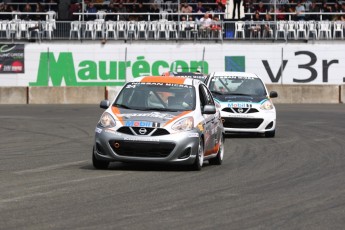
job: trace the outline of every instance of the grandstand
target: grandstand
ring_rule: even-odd
[[[75,41],[92,40],[110,41],[161,40],[186,41],[224,41],[231,40],[296,41],[344,39],[345,3],[330,1],[324,4],[319,2],[301,1],[301,8],[295,0],[290,3],[278,1],[242,1],[240,19],[234,19],[232,1],[201,1],[197,3],[189,3],[190,12],[184,5],[185,1],[172,1],[154,0],[149,3],[140,3],[140,1],[95,1],[47,1],[39,7],[35,2],[22,3],[22,1],[0,4],[0,39],[7,42],[30,41],[71,40]],[[208,14],[207,25],[203,25],[205,12]],[[70,3],[67,10],[66,3]]]

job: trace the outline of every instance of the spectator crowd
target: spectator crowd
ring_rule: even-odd
[[[94,13],[101,11],[108,13],[132,13],[132,15],[123,15],[119,16],[115,15],[107,15],[106,20],[138,20],[136,21],[144,20],[148,20],[148,16],[144,15],[133,15],[136,13],[141,14],[143,13],[150,14],[150,20],[156,20],[160,19],[158,14],[163,12],[170,13],[183,13],[180,18],[176,15],[169,16],[169,20],[177,20],[185,17],[190,18],[189,14],[194,14],[190,17],[195,17],[200,20],[206,12],[223,13],[225,12],[225,6],[222,1],[217,0],[209,1],[205,1],[181,0],[179,6],[176,0],[174,1],[169,1],[169,6],[167,2],[161,1],[161,3],[154,1],[128,0],[112,0],[107,4],[100,4],[95,1],[90,1],[86,0],[84,13]],[[78,1],[70,5],[69,16],[70,20],[79,20],[79,16],[73,13],[82,13],[82,4]],[[94,20],[96,16],[92,15],[87,15],[85,20]],[[223,14],[220,14],[216,17],[223,17]]]
[[[136,13],[141,14],[143,13],[150,14],[150,20],[156,20],[160,19],[158,14],[163,12],[170,13],[179,13],[186,14],[179,17],[176,15],[170,15],[168,20],[182,20],[185,16],[187,20],[191,17],[198,20],[203,18],[205,13],[210,13],[209,16],[215,16],[222,21],[225,11],[225,5],[227,1],[223,0],[180,0],[180,6],[177,0],[164,1],[150,0],[146,1],[140,0],[112,0],[108,1],[100,0],[84,0],[84,13],[95,13],[99,11],[103,11],[107,13],[134,13],[131,15],[107,15],[106,20],[148,20],[148,15],[132,15]],[[229,0],[233,7],[232,19],[243,20],[277,20],[320,20],[320,13],[326,13],[322,15],[322,20],[338,20],[345,21],[345,15],[340,13],[345,12],[345,1],[335,0],[234,0]],[[47,0],[45,1],[31,0],[22,1],[18,0],[12,0],[7,3],[7,1],[0,3],[0,12],[10,13],[13,12],[30,13],[52,11],[58,12],[58,8],[59,0]],[[70,0],[68,20],[79,20],[80,16],[73,14],[82,12],[82,0]],[[39,15],[21,14],[20,19],[27,20],[41,20],[43,16]],[[13,15],[0,14],[0,20],[11,20]],[[88,15],[83,20],[94,20],[96,15]],[[240,6],[243,7],[245,14],[240,16]]]
[[[313,20],[317,21],[321,20],[320,14],[322,16],[322,20],[337,21],[345,21],[345,14],[341,13],[345,12],[345,1],[329,0],[318,0],[320,1],[312,0],[263,0],[259,1],[255,0],[244,0],[243,3],[244,11],[247,13],[244,19],[247,20],[264,20],[269,21],[273,20],[274,12],[277,20]]]
[[[17,12],[23,13],[16,17],[20,18],[18,19],[27,20],[44,20],[46,16],[37,14],[36,15],[30,14],[24,14],[27,13],[43,13],[49,11],[53,11],[58,12],[58,6],[59,0],[48,0],[43,2],[45,3],[40,3],[43,1],[32,0],[20,1],[13,0],[9,2],[3,1],[5,2],[0,2],[0,12],[3,13],[9,13],[7,14],[0,14],[0,20],[12,20],[14,16],[12,13]]]

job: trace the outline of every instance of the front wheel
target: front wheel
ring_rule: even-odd
[[[203,165],[204,157],[204,143],[202,137],[200,137],[199,145],[198,146],[198,150],[195,161],[192,166],[192,169],[198,171],[200,171]]]
[[[94,168],[99,169],[107,169],[109,165],[109,162],[107,161],[98,160],[95,156],[95,148],[94,146],[92,153],[92,161]]]
[[[215,158],[209,159],[209,164],[214,165],[221,165],[223,160],[224,154],[224,139],[225,141],[223,134],[222,134],[219,141],[219,148],[217,154]]]

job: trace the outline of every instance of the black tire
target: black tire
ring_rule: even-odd
[[[271,130],[273,131],[269,131],[265,132],[265,137],[271,138],[275,137],[275,130]]]
[[[107,169],[109,165],[110,162],[101,160],[98,160],[95,156],[95,147],[93,148],[92,157],[92,161],[94,168],[99,169]]]
[[[215,158],[209,159],[209,164],[214,165],[221,165],[223,160],[224,154],[224,139],[225,141],[223,134],[221,134],[219,149],[217,154]]]
[[[198,154],[197,152],[196,158],[192,166],[192,169],[196,171],[200,171],[203,165],[204,153],[204,142],[202,138],[203,137],[200,137],[198,149]]]

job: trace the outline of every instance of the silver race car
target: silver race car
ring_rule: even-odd
[[[157,76],[148,76],[139,78],[132,82],[127,83],[118,94],[112,103],[106,100],[101,102],[100,107],[106,109],[99,121],[95,130],[95,141],[92,156],[93,166],[98,169],[106,169],[111,161],[130,162],[168,163],[189,165],[196,170],[200,170],[205,160],[212,164],[220,165],[223,159],[224,151],[224,145],[223,128],[220,113],[217,109],[211,93],[204,83],[195,79]]]
[[[273,91],[268,94],[266,87],[260,78],[256,74],[244,72],[215,72],[210,74],[206,80],[206,84],[210,89],[221,112],[225,133],[261,133],[268,137],[275,137],[276,121],[276,111],[271,98],[274,98],[278,96],[277,92]]]

